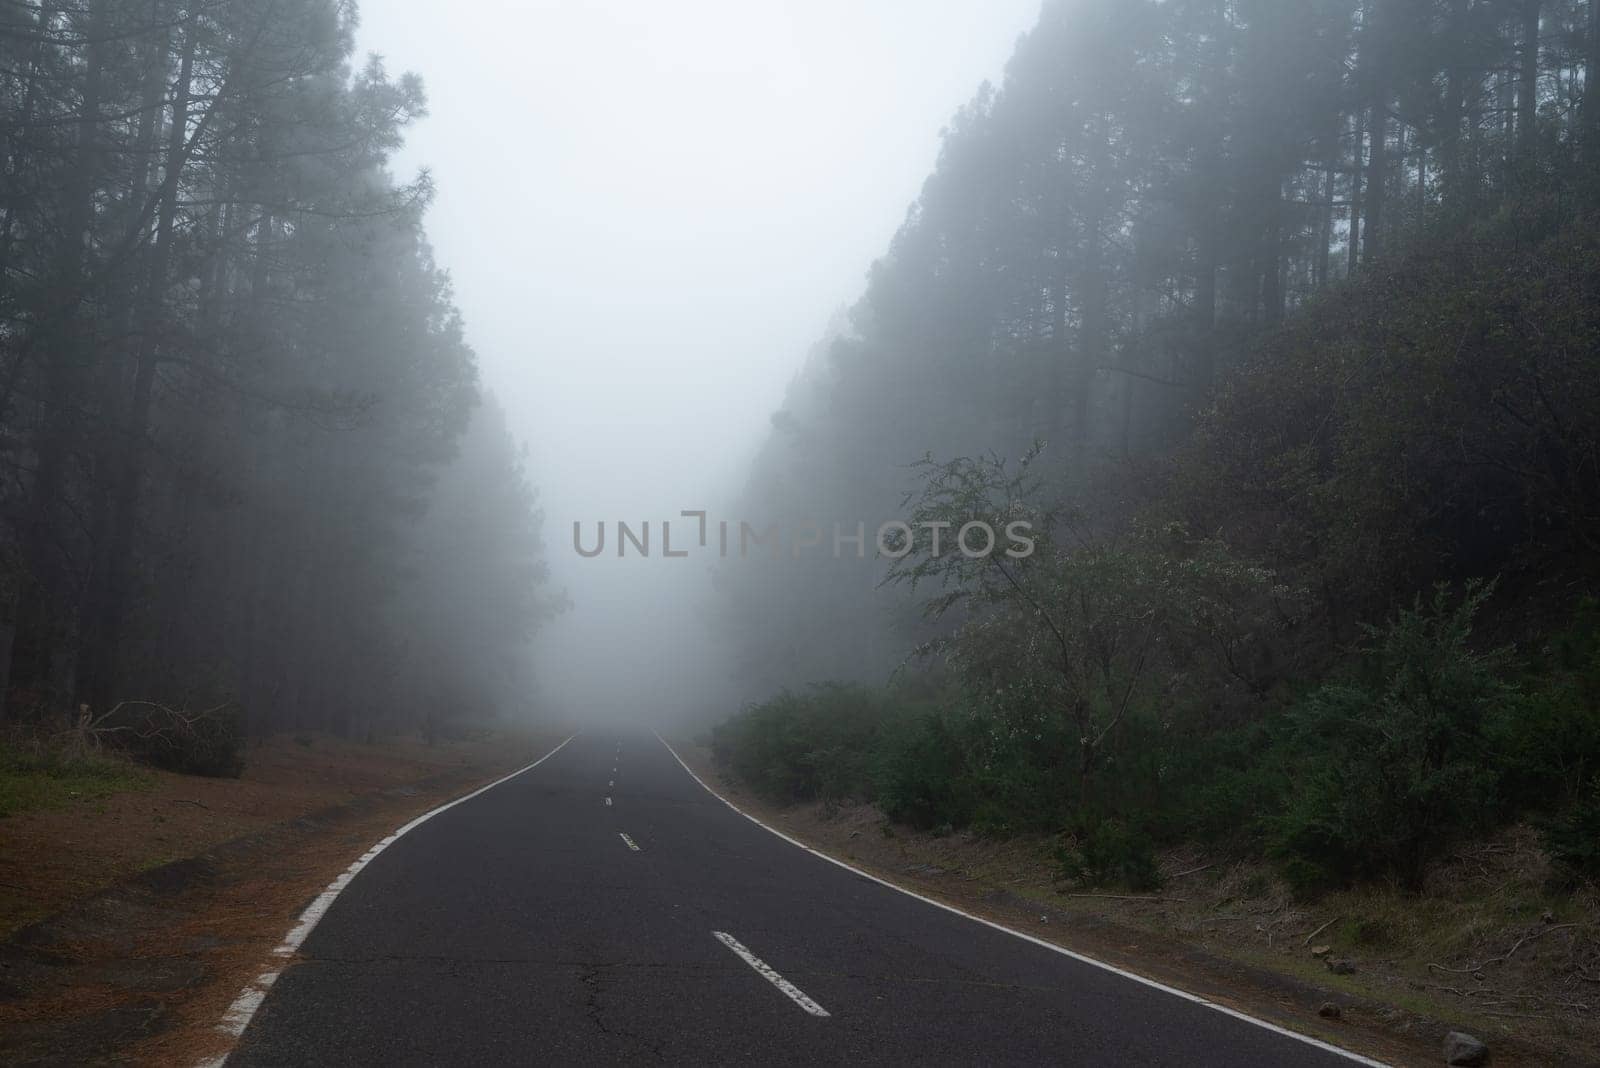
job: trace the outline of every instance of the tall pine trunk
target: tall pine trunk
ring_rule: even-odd
[[[1085,460],[1088,446],[1092,388],[1096,371],[1104,362],[1108,329],[1107,286],[1103,229],[1105,221],[1109,164],[1109,121],[1103,110],[1098,116],[1094,158],[1091,163],[1091,186],[1084,227],[1084,264],[1081,276],[1079,345],[1070,386],[1073,417],[1069,433],[1076,463]]]
[[[1523,0],[1521,39],[1521,67],[1518,98],[1518,130],[1517,153],[1524,166],[1532,162],[1536,156],[1538,141],[1538,123],[1537,119],[1540,64],[1540,40],[1543,0]]]
[[[1366,231],[1362,256],[1363,262],[1370,262],[1383,254],[1385,238],[1387,185],[1390,162],[1388,138],[1389,118],[1390,74],[1388,67],[1389,43],[1382,38],[1387,29],[1387,21],[1378,19],[1375,13],[1367,34],[1365,63],[1368,68],[1370,117],[1369,124],[1371,142],[1367,170],[1365,203]]]
[[[88,591],[79,604],[78,631],[81,640],[95,642],[99,601],[95,593],[113,565],[111,539],[114,516],[114,481],[123,453],[121,431],[125,419],[126,367],[118,360],[99,359],[91,386],[100,403],[92,431],[94,468],[88,543]],[[134,146],[133,170],[127,187],[129,204],[144,204],[151,193],[150,185],[160,151],[171,44],[170,33],[158,32],[146,55],[139,127]],[[132,344],[138,332],[140,307],[139,271],[119,271],[111,281],[110,319],[112,326],[107,348]],[[84,683],[95,671],[94,649],[84,650],[86,672],[79,677],[79,703],[85,702]],[[161,24],[160,0],[151,4],[151,26]]]
[[[14,191],[24,155],[30,148],[26,139],[33,126],[39,95],[39,85],[44,76],[47,32],[55,15],[55,4],[45,2],[40,4],[34,25],[38,40],[30,51],[17,116],[6,136],[7,160],[15,166],[7,167],[7,183]],[[7,697],[10,691],[12,657],[20,606],[18,591],[10,590],[0,599],[0,723],[7,718]],[[17,213],[23,200],[14,193],[5,198],[0,214],[0,279],[10,278]],[[0,390],[0,425],[4,424],[26,361],[21,352],[11,352]]]
[[[93,228],[96,187],[103,170],[101,137],[110,0],[94,0],[88,11],[86,54],[78,112],[77,138],[61,201],[63,223],[50,271],[51,283],[43,302],[45,310],[34,335],[25,342],[34,357],[45,361],[43,372],[45,423],[38,440],[34,477],[27,496],[20,538],[25,570],[18,599],[8,661],[9,680],[26,689],[44,691],[45,699],[55,705],[70,688],[72,637],[66,631],[64,609],[68,584],[62,574],[61,550],[52,521],[63,494],[75,429],[74,410],[80,375],[76,363],[93,359],[81,324],[82,280]]]
[[[172,247],[176,234],[176,217],[188,129],[196,42],[192,30],[185,30],[183,55],[173,91],[160,205],[139,334],[135,342],[132,387],[124,422],[121,461],[114,475],[112,517],[104,574],[91,587],[92,630],[80,690],[80,700],[96,708],[108,708],[113,697],[130,577],[159,346],[155,341],[163,314],[168,277],[172,267]]]
[[[1582,148],[1591,171],[1600,163],[1600,0],[1589,0],[1585,55],[1585,82],[1581,108],[1582,124]]]
[[[1048,371],[1044,402],[1045,409],[1039,422],[1044,438],[1053,439],[1057,436],[1065,399],[1065,366],[1070,354],[1067,338],[1067,309],[1070,285],[1068,259],[1071,211],[1067,177],[1063,174],[1057,181],[1059,201],[1057,212],[1054,276],[1051,282],[1051,316]]]
[[[1350,173],[1350,219],[1347,254],[1347,274],[1353,276],[1359,268],[1363,221],[1362,210],[1364,194],[1363,179],[1365,167],[1365,143],[1366,137],[1364,112],[1358,112],[1354,125]]]
[[[1468,171],[1464,146],[1466,111],[1466,86],[1469,75],[1465,66],[1468,41],[1468,0],[1451,0],[1447,34],[1451,55],[1448,61],[1443,118],[1441,124],[1439,151],[1443,180],[1443,199],[1448,210],[1455,211],[1468,202],[1467,190],[1477,177]]]

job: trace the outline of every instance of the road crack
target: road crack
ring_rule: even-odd
[[[582,967],[578,980],[585,990],[585,1012],[597,1032],[603,1036],[632,1044],[647,1052],[651,1058],[659,1062],[665,1062],[665,1038],[658,1036],[645,1037],[623,1028],[607,1025],[602,998],[609,990],[611,982],[605,974],[616,966],[591,964]]]

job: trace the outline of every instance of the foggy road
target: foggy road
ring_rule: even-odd
[[[704,789],[654,736],[584,733],[538,766],[418,826],[375,858],[334,902],[252,1019],[229,1065],[341,1064],[438,1065],[677,1063],[1167,1064],[1188,1066],[1345,1065],[1361,1062],[962,918],[819,859],[740,816]]]

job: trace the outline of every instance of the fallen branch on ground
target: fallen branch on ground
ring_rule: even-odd
[[[1305,937],[1303,944],[1309,946],[1312,940],[1341,918],[1337,916],[1328,920]]]
[[[1204,865],[1174,874],[1170,878],[1175,879],[1205,871],[1213,867],[1214,863],[1209,863]]]
[[[1454,974],[1474,974],[1493,964],[1505,963],[1526,943],[1554,931],[1576,927],[1581,925],[1575,922],[1544,927],[1524,934],[1504,955],[1487,959],[1479,964],[1461,968],[1453,968],[1430,962],[1428,968]]]

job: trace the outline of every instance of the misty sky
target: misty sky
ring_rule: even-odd
[[[487,384],[504,402],[543,495],[552,568],[578,608],[541,638],[553,700],[618,707],[668,690],[679,703],[716,700],[719,668],[682,604],[695,564],[653,560],[636,567],[578,559],[571,549],[571,521],[658,519],[719,502],[739,479],[789,380],[835,310],[854,300],[936,160],[939,130],[985,79],[997,80],[1017,39],[1036,19],[1040,0],[490,0],[454,10],[433,0],[364,0],[360,47],[384,55],[391,71],[415,70],[427,81],[431,117],[414,129],[397,169],[431,168],[439,191],[427,225],[442,264],[450,269]],[[594,671],[600,646],[627,670]]]

